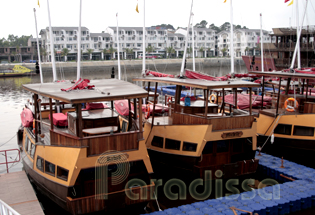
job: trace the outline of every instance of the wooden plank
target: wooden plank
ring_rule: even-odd
[[[9,173],[1,175],[0,180],[1,187],[0,192],[0,199],[10,206],[19,213],[25,215],[23,214],[29,215],[33,214],[44,215],[44,214],[36,196],[32,187],[24,171],[18,171],[20,172]]]

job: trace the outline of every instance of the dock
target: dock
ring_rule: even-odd
[[[259,156],[256,152],[256,158],[259,159],[259,166],[257,171],[278,182],[278,184],[246,192],[216,199],[210,199],[181,206],[167,209],[163,211],[157,211],[150,214],[154,215],[188,214],[195,215],[202,215],[206,214],[219,215],[251,214],[247,212],[254,214],[265,215],[281,215],[294,213],[295,214],[300,213],[299,214],[308,209],[315,210],[315,170],[311,168],[285,160],[266,154],[262,153]],[[243,211],[235,210],[235,214],[230,207],[240,209]]]
[[[44,215],[44,213],[33,188],[29,180],[24,171],[17,172],[3,174],[0,174],[0,199],[5,203],[11,207],[17,212],[22,215]],[[0,213],[1,215],[1,210]]]

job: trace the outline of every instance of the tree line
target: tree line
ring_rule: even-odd
[[[230,23],[228,22],[223,23],[220,27],[219,25],[219,27],[214,24],[215,23],[210,24],[208,28],[214,30],[215,30],[216,33],[220,33],[222,31],[229,31],[230,29]],[[207,28],[208,22],[205,20],[200,21],[202,22],[196,23],[197,24],[193,27],[200,28]],[[233,25],[233,29],[249,29],[245,26],[237,25]]]
[[[23,46],[27,46],[28,42],[28,39],[33,35],[27,36],[23,35],[20,37],[16,36],[12,34],[9,34],[7,38],[7,39],[3,37],[4,38],[0,39],[0,47],[12,47]]]

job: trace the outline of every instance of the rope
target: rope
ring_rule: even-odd
[[[14,136],[4,143],[0,145],[0,147],[4,146],[6,144],[10,141],[15,137],[16,137],[17,134],[14,135]]]
[[[277,125],[279,120],[280,120],[281,116],[285,114],[280,114],[276,122],[273,127],[272,131],[268,137],[263,145],[260,150],[262,150],[265,145],[273,133],[276,125]]]

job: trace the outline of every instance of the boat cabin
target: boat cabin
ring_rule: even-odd
[[[259,87],[259,84],[243,81],[210,81],[191,79],[145,77],[146,78],[135,78],[134,81],[141,81],[147,83],[155,83],[155,94],[159,84],[170,85],[175,85],[176,87],[174,99],[170,99],[168,104],[169,108],[167,116],[157,116],[154,114],[146,121],[144,129],[144,138],[154,167],[163,163],[168,166],[191,171],[198,177],[202,177],[205,170],[212,170],[212,173],[219,169],[225,172],[223,177],[229,177],[237,175],[241,175],[256,171],[258,161],[254,159],[256,147],[256,122],[251,107],[252,87]],[[203,100],[190,101],[188,104],[181,99],[183,87],[188,88],[194,88],[204,93]],[[248,111],[238,109],[238,95],[237,91],[242,87],[249,88],[249,107]],[[210,101],[210,92],[213,91],[217,97],[219,93],[226,92],[226,88],[232,89],[232,94],[234,99],[232,103],[226,102],[223,95],[220,103],[217,99],[216,102]]]
[[[107,79],[90,81],[95,87],[91,89],[64,91],[60,90],[70,88],[73,84],[64,82],[56,83],[33,84],[23,85],[24,89],[33,93],[32,99],[34,123],[29,127],[24,127],[23,138],[21,142],[21,149],[25,156],[24,162],[25,170],[30,177],[41,190],[58,204],[73,214],[81,214],[94,212],[102,210],[111,210],[133,204],[145,204],[149,201],[150,193],[150,188],[154,187],[154,183],[150,181],[150,175],[153,171],[145,145],[140,142],[143,138],[142,111],[135,105],[132,110],[129,104],[129,116],[125,117],[119,114],[114,107],[113,103],[118,100],[125,100],[130,104],[131,100],[135,103],[139,103],[141,108],[142,99],[148,97],[148,92],[133,84],[115,79]],[[132,183],[133,179],[141,179],[143,183],[139,187]],[[125,164],[125,169],[119,169],[118,163]],[[134,193],[139,194],[139,198],[129,198]]]

